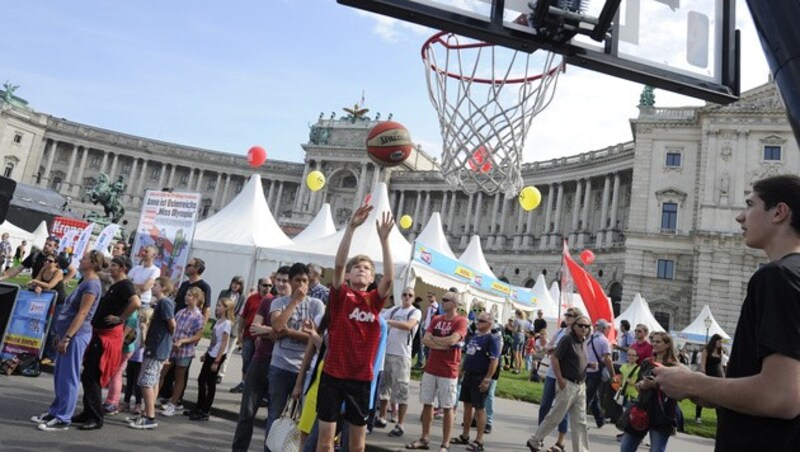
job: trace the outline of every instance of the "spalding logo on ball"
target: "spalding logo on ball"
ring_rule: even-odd
[[[384,167],[394,167],[404,162],[410,156],[413,145],[411,137],[407,129],[402,125],[396,122],[390,121],[380,123],[371,129],[368,135],[366,143],[367,148],[370,158],[377,164]]]

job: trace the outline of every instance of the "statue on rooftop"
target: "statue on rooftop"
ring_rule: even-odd
[[[642,91],[640,98],[638,107],[651,108],[655,106],[655,99],[654,88],[651,86],[645,86]]]

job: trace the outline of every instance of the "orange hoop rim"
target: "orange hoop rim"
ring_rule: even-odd
[[[546,76],[550,77],[559,71],[565,71],[566,65],[563,60],[557,65],[547,72],[540,73],[527,77],[516,78],[500,80],[489,78],[473,77],[469,77],[441,69],[427,58],[427,54],[434,44],[439,44],[448,50],[454,50],[471,49],[489,47],[495,47],[495,44],[480,41],[466,44],[453,44],[442,38],[449,35],[458,36],[453,33],[444,31],[440,31],[435,34],[425,41],[421,48],[421,56],[424,63],[432,70],[438,73],[443,74],[450,78],[484,84],[496,85],[509,84],[517,84],[531,82],[539,80]]]

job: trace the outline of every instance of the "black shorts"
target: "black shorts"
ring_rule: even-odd
[[[335,378],[322,371],[318,392],[317,409],[318,420],[326,422],[337,422],[340,417],[343,402],[345,406],[344,419],[349,423],[356,426],[363,426],[367,424],[369,413],[369,409],[371,382],[365,382]]]
[[[485,377],[485,374],[471,373],[466,373],[462,381],[459,400],[462,402],[471,404],[474,409],[484,409],[486,400],[488,395],[488,388],[486,392],[480,392],[479,387]]]

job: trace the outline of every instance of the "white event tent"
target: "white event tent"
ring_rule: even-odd
[[[197,224],[193,242],[191,256],[205,260],[207,271],[202,275],[204,280],[209,283],[215,295],[220,291],[228,288],[231,278],[237,275],[243,276],[246,284],[245,291],[254,284],[260,275],[256,274],[256,262],[257,250],[262,247],[291,245],[292,241],[280,228],[274,218],[265,199],[260,175],[254,174],[236,197],[221,210],[211,217]]]
[[[643,324],[647,326],[650,332],[664,332],[665,330],[655,318],[652,313],[646,300],[638,293],[636,293],[632,302],[625,311],[615,318],[614,323],[615,327],[619,330],[621,320],[628,320],[632,329],[639,324]]]
[[[497,278],[486,260],[481,245],[479,235],[472,235],[469,244],[459,258],[460,261],[478,271],[482,273]]]
[[[336,229],[332,217],[330,203],[324,203],[320,210],[308,226],[301,232],[292,239],[295,244],[301,244],[313,241],[336,233]]]
[[[41,250],[44,246],[46,240],[49,236],[49,233],[47,225],[45,221],[41,221],[37,228],[33,232],[33,237],[34,235],[32,246],[35,246]],[[30,247],[29,249],[26,251],[30,251]]]
[[[725,340],[730,340],[731,338],[719,325],[715,319],[708,305],[704,305],[703,309],[693,321],[677,335],[677,337],[691,343],[702,344],[706,344],[707,339],[715,334],[719,334]],[[708,318],[708,328],[705,326]]]
[[[342,229],[334,234],[301,244],[291,244],[283,246],[268,246],[258,253],[259,268],[263,268],[266,263],[291,262],[316,263],[326,268],[334,268],[335,256],[346,228]],[[364,254],[370,257],[374,261],[377,273],[383,273],[383,264],[382,251],[375,224],[382,213],[391,211],[389,203],[387,188],[385,183],[378,183],[371,195],[373,209],[364,224],[355,231],[352,240],[349,255]],[[411,246],[395,226],[391,232],[389,238],[391,254],[396,274],[400,274],[400,270],[408,264],[411,251]]]
[[[536,298],[538,303],[536,310],[542,309],[544,318],[549,321],[556,321],[558,317],[558,306],[557,301],[553,299],[550,292],[547,288],[544,275],[540,274],[537,278],[535,284],[531,290]]]
[[[26,250],[29,254],[31,249],[31,243],[34,241],[35,235],[13,224],[10,221],[6,220],[0,224],[0,234],[5,233],[9,233],[9,238],[12,248],[12,257],[17,248],[23,240],[27,241],[28,245]]]

